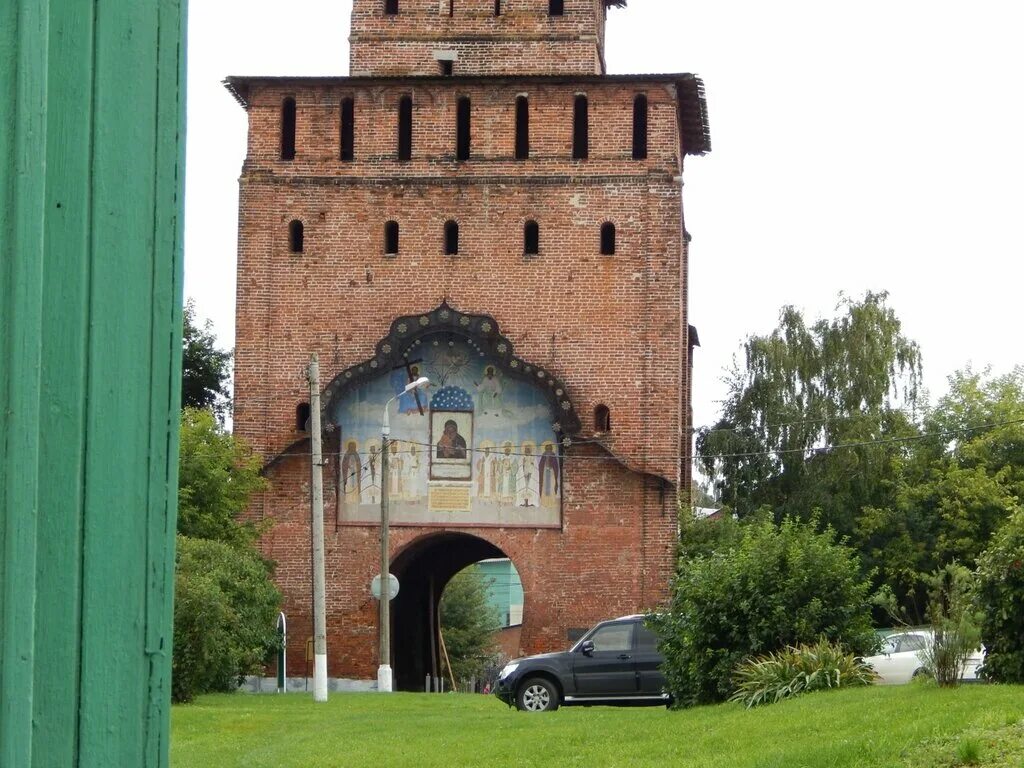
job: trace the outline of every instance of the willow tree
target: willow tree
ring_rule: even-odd
[[[787,515],[807,518],[818,510],[820,519],[843,535],[854,536],[861,509],[890,506],[894,482],[911,456],[905,440],[918,434],[913,415],[918,404],[922,360],[918,345],[906,337],[886,293],[868,293],[860,300],[841,297],[834,317],[809,323],[801,311],[789,305],[782,309],[778,327],[767,336],[752,336],[744,343],[742,363],[738,361],[728,377],[729,390],[719,422],[698,432],[697,448],[704,473],[713,480],[722,501],[742,518],[761,507],[769,506],[780,520]]]

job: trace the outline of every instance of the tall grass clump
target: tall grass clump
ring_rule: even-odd
[[[813,691],[870,685],[877,677],[869,665],[837,645],[822,639],[815,644],[792,647],[745,661],[738,666],[734,675],[736,689],[729,700],[743,703],[748,708],[774,703]]]

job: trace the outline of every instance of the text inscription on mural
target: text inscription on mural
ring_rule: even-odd
[[[387,484],[391,520],[396,523],[467,524],[523,526],[555,526],[561,521],[561,465],[551,405],[541,385],[508,376],[478,352],[471,342],[440,335],[422,340],[409,355],[411,363],[354,388],[341,399],[330,416],[340,434],[339,478],[340,518],[342,522],[379,522],[381,486]],[[403,391],[410,378],[428,376],[433,384],[426,392],[401,394],[391,406],[387,478],[382,477],[380,430],[385,402]]]

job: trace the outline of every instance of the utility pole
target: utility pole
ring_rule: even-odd
[[[327,687],[327,674],[325,576],[324,532],[323,511],[323,468],[318,355],[313,352],[309,367],[311,459],[311,531],[313,559],[314,665],[314,702],[326,702],[328,698]]]
[[[380,630],[380,663],[378,671],[378,692],[389,692],[393,690],[392,670],[390,666],[390,596],[389,537],[389,428],[387,424],[382,431],[381,490],[381,567],[380,572],[381,576],[379,616]]]

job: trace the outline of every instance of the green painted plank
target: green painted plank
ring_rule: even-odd
[[[1,362],[7,378],[2,406],[4,425],[4,462],[0,472],[0,522],[2,528],[4,573],[0,589],[0,766],[31,765],[32,673],[34,660],[35,546],[38,504],[39,400],[42,249],[43,180],[39,170],[44,167],[45,142],[47,21],[44,4],[30,0],[7,1],[4,21],[3,68],[11,70],[3,86],[8,98],[0,108],[0,122],[6,125],[3,141],[5,163],[4,278],[6,316],[2,332],[8,337]]]
[[[181,342],[183,279],[181,268],[183,244],[183,199],[185,160],[186,9],[180,0],[161,0],[158,9],[158,78],[156,98],[156,123],[164,129],[157,137],[154,197],[157,203],[153,237],[159,251],[166,248],[175,258],[155,261],[153,276],[153,307],[150,422],[154,427],[150,439],[149,507],[147,557],[146,651],[150,667],[146,705],[144,758],[147,766],[169,765],[169,739],[174,570],[174,553],[177,515],[178,447],[180,414]],[[156,428],[164,420],[164,430]]]
[[[149,425],[148,388],[151,381],[151,313],[155,202],[153,182],[156,128],[157,4],[114,0],[97,7],[94,85],[96,117],[94,122],[92,248],[98,256],[91,279],[91,335],[89,352],[87,472],[81,650],[83,681],[104,680],[104,686],[83,685],[80,702],[80,765],[84,768],[131,765],[138,761],[144,747],[142,728],[149,671],[145,651],[146,558],[149,464]],[[130,61],[134,76],[123,76]]]
[[[111,0],[101,3],[72,0],[9,0],[0,7],[0,232],[5,248],[0,264],[0,503],[0,765],[37,768],[59,765],[165,767],[167,757],[181,316],[181,171],[183,166],[184,0]]]
[[[81,3],[65,7],[50,6],[49,99],[61,112],[54,110],[48,134],[46,177],[46,257],[43,294],[59,312],[48,312],[43,320],[42,395],[42,434],[63,436],[47,444],[46,460],[61,471],[48,473],[46,482],[41,483],[36,584],[39,594],[47,596],[37,604],[37,656],[49,661],[35,668],[33,754],[38,765],[70,766],[77,751],[79,675],[78,626],[80,622],[81,546],[81,512],[84,485],[85,351],[89,319],[88,292],[91,258],[89,248],[90,159],[91,155],[93,4]]]

